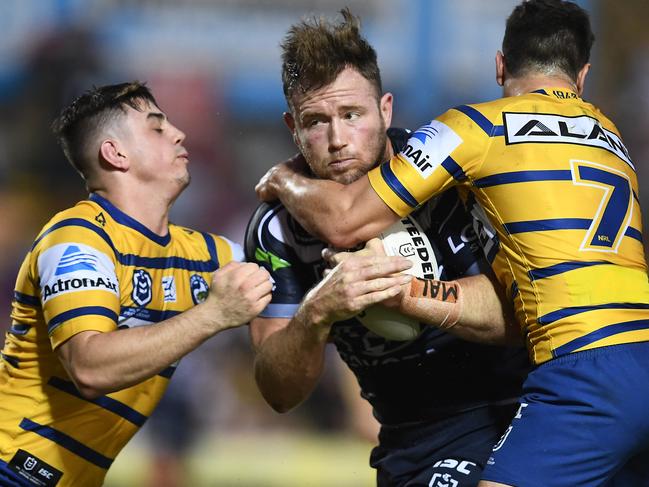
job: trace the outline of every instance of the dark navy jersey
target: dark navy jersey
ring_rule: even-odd
[[[468,342],[431,326],[423,327],[423,332],[415,339],[405,342],[388,340],[373,333],[354,318],[332,325],[331,338],[341,356],[357,377],[364,398],[372,404],[376,418],[385,425],[432,419],[490,403],[516,401],[528,366],[525,349],[490,346]],[[272,301],[259,316],[270,318],[292,318],[304,296],[321,278],[325,264],[321,258],[321,252],[327,245],[306,232],[280,202],[260,204],[249,223],[245,240],[246,259],[264,266],[270,273],[274,283]],[[413,215],[428,237],[434,249],[442,279],[447,280],[490,271],[474,232],[472,219],[466,212],[455,190],[451,190],[421,206]],[[407,138],[407,131],[391,128],[388,133],[397,152]]]

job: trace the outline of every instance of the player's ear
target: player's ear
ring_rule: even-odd
[[[393,95],[388,92],[382,96],[379,104],[382,117],[384,121],[386,128],[390,127],[391,123],[392,112],[393,102]]]
[[[496,54],[495,60],[496,70],[496,81],[499,86],[504,86],[505,70],[505,59],[503,54],[499,49]]]
[[[585,84],[585,80],[589,71],[591,64],[590,63],[586,63],[579,72],[576,81],[577,93],[580,97],[582,95]]]
[[[120,150],[119,143],[113,139],[105,139],[101,144],[99,150],[101,159],[103,163],[108,165],[110,168],[125,171],[129,168],[129,161],[126,155],[123,154]]]
[[[299,147],[299,141],[296,130],[295,120],[291,112],[283,112],[283,119],[285,124],[291,133],[295,144]]]

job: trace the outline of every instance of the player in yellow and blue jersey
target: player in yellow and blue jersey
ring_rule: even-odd
[[[484,238],[497,236],[498,242],[485,250],[501,285],[506,289],[536,367],[526,380],[518,414],[493,452],[480,485],[552,486],[604,485],[631,459],[649,446],[649,418],[644,407],[649,397],[649,285],[643,249],[637,178],[634,165],[615,125],[592,105],[581,99],[593,37],[587,13],[572,2],[557,0],[530,0],[516,7],[507,22],[502,52],[496,55],[497,80],[504,88],[504,98],[486,103],[456,107],[415,132],[400,155],[348,186],[306,178],[293,170],[296,161],[272,168],[257,188],[262,197],[277,195],[306,228],[339,246],[348,246],[370,237],[445,189],[458,185],[475,215],[480,218],[479,232]],[[431,308],[436,305],[414,282],[402,293],[402,304],[429,302]]]
[[[167,215],[174,200],[189,183],[187,151],[183,148],[184,133],[171,124],[160,109],[148,88],[137,82],[95,88],[72,102],[53,125],[68,159],[85,179],[91,197],[54,216],[41,230],[19,271],[13,303],[12,322],[0,360],[0,486],[99,486],[115,457],[146,420],[159,401],[179,359],[217,332],[249,322],[269,302],[271,286],[268,273],[255,264],[241,263],[242,248],[222,237],[170,224]]]

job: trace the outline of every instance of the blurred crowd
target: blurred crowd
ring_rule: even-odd
[[[361,17],[369,40],[377,47],[386,90],[395,93],[396,125],[414,128],[449,107],[462,102],[478,102],[500,95],[494,80],[493,55],[499,46],[505,16],[516,2],[511,0],[398,0],[354,1],[310,0],[181,1],[75,0],[5,0],[0,7],[0,22],[5,38],[0,54],[0,308],[7,328],[15,275],[37,231],[53,213],[86,197],[82,181],[65,160],[48,127],[60,108],[87,87],[133,79],[147,81],[170,120],[187,134],[192,184],[177,203],[171,217],[181,224],[226,235],[237,242],[242,240],[247,220],[257,204],[253,187],[266,168],[294,153],[293,143],[280,118],[285,107],[280,80],[279,44],[287,28],[304,15],[333,15],[346,4]],[[254,384],[247,331],[242,328],[219,336],[182,361],[167,397],[143,433],[152,437],[163,466],[174,468],[166,459],[184,453],[203,434],[270,430],[349,431],[354,424],[371,436],[355,417],[354,392],[337,358],[312,398],[288,416],[278,416],[264,404]],[[585,97],[601,108],[621,129],[638,171],[642,204],[649,209],[649,33],[645,25],[649,12],[647,0],[578,1],[592,13],[596,37],[593,65]],[[151,486],[174,478],[164,470]]]

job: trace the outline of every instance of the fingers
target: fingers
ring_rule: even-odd
[[[351,273],[355,273],[359,278],[370,279],[389,275],[402,272],[412,267],[412,262],[404,257],[398,256],[352,256],[340,264],[341,269],[340,272]]]

